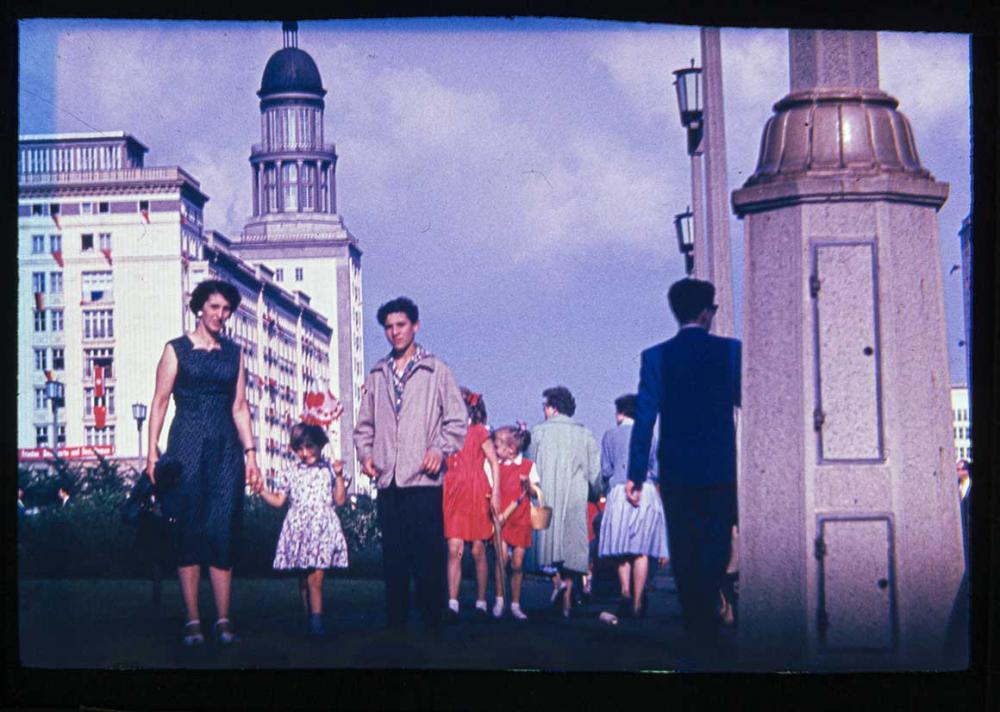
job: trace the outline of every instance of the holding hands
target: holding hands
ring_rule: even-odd
[[[626,489],[625,491],[628,502],[634,507],[638,507],[640,503],[642,484],[636,485],[632,480],[628,480],[625,485]]]

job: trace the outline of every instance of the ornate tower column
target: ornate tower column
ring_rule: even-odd
[[[764,129],[757,171],[731,198],[745,228],[743,412],[739,492],[741,561],[740,644],[747,663],[771,668],[896,669],[961,667],[966,660],[944,655],[944,639],[962,576],[962,546],[950,421],[949,379],[937,216],[949,190],[920,165],[911,128],[894,98],[879,90],[876,32],[793,31],[789,33],[791,92],[778,103]]]

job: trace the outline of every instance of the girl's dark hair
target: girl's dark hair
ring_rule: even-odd
[[[472,424],[481,424],[487,422],[487,413],[485,403],[481,394],[472,391],[462,386],[460,390],[468,411],[469,416]]]
[[[573,416],[576,408],[575,400],[568,388],[561,386],[557,386],[544,390],[542,394],[546,404],[556,409],[558,412],[567,416]]]
[[[615,404],[616,412],[621,414],[626,417],[634,419],[637,397],[635,394],[625,394],[615,399]]]
[[[236,287],[225,281],[212,279],[200,282],[192,292],[189,304],[191,311],[196,314],[201,311],[208,298],[214,294],[220,294],[229,304],[231,312],[235,312],[241,301],[241,296]]]
[[[297,450],[303,446],[307,446],[315,449],[320,452],[330,440],[321,426],[311,424],[299,423],[292,427],[290,434],[290,446],[292,450]]]
[[[384,327],[388,315],[392,313],[404,313],[412,324],[419,321],[419,310],[417,306],[413,301],[406,297],[400,296],[380,306],[377,312],[377,321]]]
[[[531,439],[530,433],[523,423],[515,425],[506,425],[496,429],[493,434],[494,440],[498,437],[510,437],[513,441],[518,451],[524,453],[530,445]]]

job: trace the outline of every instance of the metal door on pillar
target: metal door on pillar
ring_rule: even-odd
[[[870,241],[825,241],[812,243],[812,273],[808,279],[813,306],[813,325],[815,392],[814,419],[818,464],[873,463],[885,460],[883,450],[877,269],[874,243]]]
[[[817,537],[815,541],[815,557],[818,563],[818,600],[816,622],[820,651],[826,653],[889,653],[895,651],[898,643],[893,517],[889,512],[869,515],[820,515],[817,519]]]

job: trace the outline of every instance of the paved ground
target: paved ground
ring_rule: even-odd
[[[355,668],[485,670],[666,670],[691,668],[683,657],[679,609],[671,575],[661,572],[653,577],[646,619],[623,619],[615,626],[599,621],[601,611],[614,611],[618,596],[613,583],[606,580],[596,587],[595,594],[566,621],[549,606],[550,582],[542,577],[527,577],[521,604],[531,620],[523,623],[507,618],[497,622],[477,622],[472,615],[473,583],[463,581],[461,622],[446,627],[440,641],[430,641],[421,633],[415,612],[410,630],[399,636],[385,630],[381,581],[334,579],[325,591],[327,625],[333,635],[322,643],[309,642],[302,634],[294,579],[235,580],[232,616],[244,640],[229,650],[204,649],[193,653],[179,645],[181,601],[176,579],[164,582],[162,616],[152,614],[150,582],[138,581],[25,580],[20,582],[20,651],[24,665],[63,668]],[[200,599],[207,619],[211,617],[211,591],[204,581]],[[732,630],[725,635],[731,646]]]

